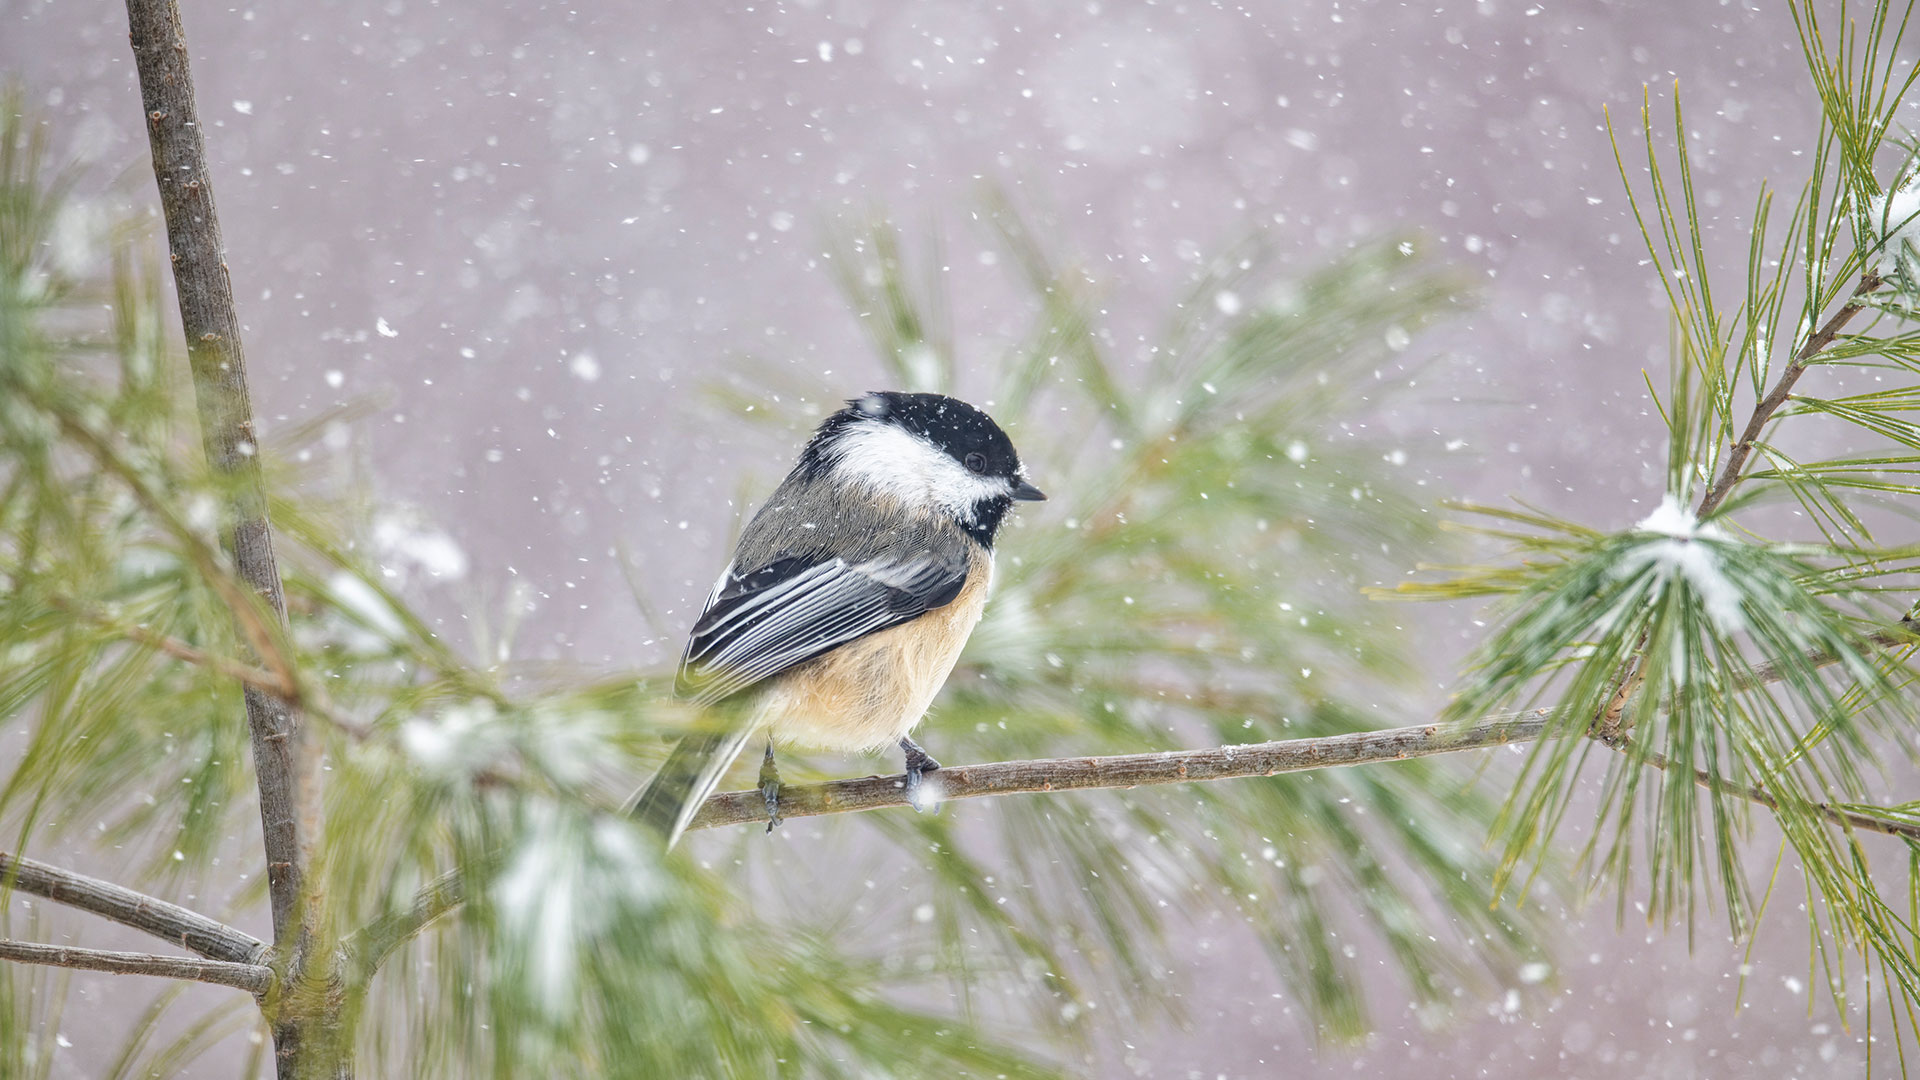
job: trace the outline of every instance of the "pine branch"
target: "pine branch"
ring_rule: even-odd
[[[1879,288],[1883,281],[1877,274],[1870,271],[1863,274],[1850,297],[1796,352],[1776,383],[1756,405],[1741,435],[1731,448],[1721,471],[1699,506],[1696,517],[1705,519],[1726,499],[1740,479],[1745,464],[1766,426],[1780,407],[1786,403],[1796,382],[1813,360],[1832,343],[1854,316],[1866,306],[1865,297]]]
[[[28,858],[0,852],[0,889],[16,890],[109,919],[215,960],[249,965],[260,961],[268,951],[267,944],[242,931],[184,907],[108,882]]]
[[[240,576],[285,623],[285,603],[272,540],[239,328],[195,102],[187,49],[176,0],[127,0],[130,32],[199,413],[205,453],[215,472],[231,482],[232,555]],[[260,797],[275,944],[296,959],[309,926],[297,911],[320,819],[317,757],[307,750],[303,719],[288,701],[249,685],[244,694]]]
[[[263,615],[250,604],[246,586],[227,571],[218,551],[202,541],[185,520],[128,460],[107,435],[96,431],[71,414],[53,408],[43,400],[35,400],[30,390],[21,393],[48,413],[66,434],[88,452],[103,469],[123,482],[136,499],[154,514],[181,544],[205,579],[230,606],[242,638],[263,656],[274,677],[292,686],[296,680],[292,664],[273,637]]]
[[[940,800],[1211,781],[1383,763],[1535,741],[1544,738],[1590,737],[1618,749],[1625,739],[1582,730],[1554,730],[1557,709],[1541,708],[1486,717],[1469,726],[1428,724],[1332,736],[1143,754],[1015,761],[941,768],[923,781],[938,786]],[[456,869],[423,886],[407,910],[385,916],[349,936],[343,946],[347,970],[367,980],[393,951],[466,901],[465,883]],[[892,774],[781,788],[779,806],[783,818],[831,815],[912,805],[905,796],[905,776]],[[690,823],[689,830],[765,822],[765,796],[758,789],[714,794]],[[1920,825],[1889,820],[1826,804],[1813,807],[1832,824],[1920,841]],[[1864,642],[1883,648],[1914,644],[1914,632],[1904,625],[1868,636]],[[1772,810],[1779,808],[1774,796],[1762,789],[1718,782],[1719,789]],[[1770,661],[1755,667],[1742,686],[1752,688],[1782,681],[1785,666]],[[1818,668],[1839,662],[1831,653],[1809,653],[1803,663]],[[1664,757],[1650,753],[1644,764],[1663,769],[1672,767]],[[1705,785],[1717,783],[1702,772],[1697,777]]]
[[[1715,481],[1702,500],[1695,517],[1704,519],[1722,504],[1742,478],[1742,472],[1754,446],[1780,407],[1790,398],[1792,389],[1813,359],[1828,347],[1865,304],[1865,297],[1883,284],[1877,273],[1864,272],[1848,300],[1798,349],[1773,387],[1757,402],[1739,439],[1729,449],[1728,457]],[[1626,717],[1626,707],[1644,680],[1643,660],[1644,636],[1636,645],[1605,708],[1592,720],[1590,734],[1611,746],[1625,740],[1633,724]]]
[[[118,974],[135,974],[198,981],[246,990],[256,995],[266,994],[273,982],[273,971],[265,965],[51,945],[0,938],[0,960],[100,971]]]
[[[1016,761],[944,768],[926,782],[940,784],[942,800],[1012,794],[1104,789],[1206,781],[1382,763],[1532,741],[1553,736],[1554,710],[1544,708],[1489,717],[1463,729],[1431,724],[1333,736],[1147,754]],[[454,870],[424,887],[407,910],[380,919],[347,938],[342,947],[353,982],[369,980],[390,954],[433,922],[463,905],[467,896],[461,874]],[[783,817],[820,816],[910,805],[904,794],[904,775],[852,779],[783,788],[780,801]],[[765,802],[759,790],[719,793],[708,800],[689,828],[700,829],[764,822]],[[1920,841],[1920,823],[1896,822],[1824,803],[1812,807],[1832,824]],[[1762,788],[1721,782],[1696,769],[1698,783],[1777,811],[1777,799]],[[1754,686],[1780,681],[1780,667],[1770,664],[1755,669]],[[1674,767],[1662,754],[1648,753],[1642,764],[1664,770]],[[1888,647],[1911,639],[1889,631],[1871,639]],[[1807,657],[1814,666],[1829,666],[1838,658],[1823,654]],[[1625,739],[1596,739],[1624,753]]]

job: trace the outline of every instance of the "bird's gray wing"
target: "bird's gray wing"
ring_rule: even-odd
[[[682,694],[699,706],[714,703],[815,656],[952,602],[964,585],[969,571],[964,549],[957,546],[878,555],[858,561],[785,557],[743,572],[730,566],[692,632],[680,670]]]

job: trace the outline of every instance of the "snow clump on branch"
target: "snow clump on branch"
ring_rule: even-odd
[[[1866,266],[1884,278],[1898,276],[1909,282],[1920,282],[1920,172],[1906,176],[1887,192],[1868,200],[1868,213],[1875,243],[1866,256]]]
[[[1671,493],[1664,497],[1661,506],[1636,526],[1635,532],[1656,534],[1664,538],[1651,541],[1630,553],[1621,570],[1628,574],[1651,564],[1664,583],[1679,575],[1702,601],[1710,619],[1721,632],[1729,635],[1745,627],[1741,590],[1725,574],[1713,544],[1737,542],[1713,522],[1702,522]]]

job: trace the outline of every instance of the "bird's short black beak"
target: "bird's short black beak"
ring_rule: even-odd
[[[1047,495],[1025,479],[1019,479],[1011,494],[1012,498],[1019,501],[1046,501]]]

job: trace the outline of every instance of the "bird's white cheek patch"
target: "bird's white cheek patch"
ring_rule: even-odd
[[[979,501],[1007,494],[1004,481],[974,475],[938,447],[905,430],[887,423],[861,424],[844,433],[838,441],[836,458],[847,478],[916,508],[937,508],[971,520],[972,509]]]

